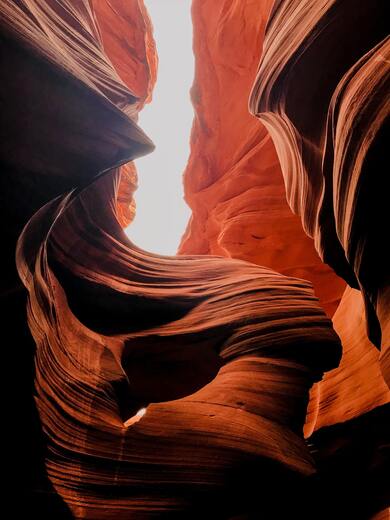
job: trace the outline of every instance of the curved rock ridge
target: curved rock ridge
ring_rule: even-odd
[[[141,1],[117,2],[90,0],[6,0],[0,5],[1,67],[7,71],[0,85],[1,112],[7,133],[0,139],[2,243],[4,261],[0,314],[9,326],[2,331],[9,372],[29,399],[9,399],[18,416],[8,422],[13,435],[18,500],[12,502],[15,514],[26,504],[29,516],[47,517],[31,505],[31,493],[23,505],[20,490],[27,480],[26,431],[38,459],[44,457],[53,493],[40,473],[33,487],[49,518],[64,518],[62,499],[74,518],[224,518],[313,518],[313,505],[319,518],[370,517],[387,506],[386,423],[389,395],[378,367],[378,353],[363,332],[363,308],[368,312],[372,339],[386,338],[388,298],[383,257],[377,258],[384,204],[375,182],[384,135],[387,42],[380,33],[376,10],[349,2],[275,2],[265,46],[265,58],[275,37],[286,43],[272,48],[279,71],[278,53],[300,48],[293,62],[308,58],[320,99],[318,112],[313,108],[316,94],[302,90],[306,103],[297,108],[294,88],[300,81],[282,85],[288,90],[282,115],[271,111],[262,116],[277,146],[291,198],[301,209],[323,255],[356,289],[347,288],[333,321],[343,341],[343,358],[338,337],[305,278],[312,278],[329,313],[333,311],[344,284],[307,251],[308,241],[284,205],[275,152],[265,130],[255,118],[245,121],[243,104],[230,97],[225,110],[210,112],[217,82],[220,102],[237,75],[237,92],[251,84],[245,70],[253,68],[258,54],[241,53],[242,67],[236,68],[237,19],[245,22],[238,34],[248,47],[259,49],[271,3],[241,2],[194,2],[197,43],[211,69],[192,91],[198,105],[192,147],[200,146],[205,130],[209,138],[198,161],[209,166],[193,179],[195,215],[183,245],[215,256],[186,255],[170,258],[145,252],[130,242],[122,230],[135,212],[129,204],[137,181],[132,159],[153,150],[153,145],[136,124],[138,110],[150,99],[157,63],[148,16]],[[340,63],[327,67],[329,35],[345,33],[363,14],[366,25],[359,44],[354,38],[340,50]],[[229,134],[236,145],[217,158],[213,132],[217,129],[219,147]],[[255,220],[244,223],[245,210],[263,216],[260,228],[251,236]],[[286,124],[300,142],[298,152],[288,140],[281,146]],[[268,245],[261,251],[245,246],[247,239],[264,240]],[[33,424],[30,399],[36,399],[40,424]],[[29,384],[32,371],[29,349],[35,353],[34,392]],[[310,388],[312,396],[305,428],[310,441],[302,439]],[[304,165],[289,170],[289,154]],[[25,316],[26,300],[20,279],[28,291],[28,330]],[[309,185],[316,175],[324,179],[322,188]],[[356,499],[342,487],[350,480]],[[369,198],[377,197],[379,208],[366,205]],[[272,270],[242,260],[270,263]],[[254,202],[260,197],[265,205],[260,212]],[[234,223],[241,220],[242,242]],[[16,241],[19,236],[16,258],[19,281],[14,266]],[[206,59],[209,42],[217,47]],[[208,240],[198,239],[204,225]],[[267,174],[258,175],[260,159]],[[222,51],[228,54],[220,63],[216,58]],[[384,374],[389,359],[381,356]],[[322,60],[325,72],[313,65]],[[206,79],[213,88],[201,90]]]
[[[313,431],[327,426],[348,421],[390,402],[390,391],[383,377],[379,364],[380,353],[368,339],[366,333],[364,315],[364,304],[361,293],[355,289],[347,288],[339,306],[332,320],[335,329],[342,341],[343,349],[343,355],[339,366],[325,375],[321,382],[317,383],[312,390],[305,429],[305,433],[308,438]]]
[[[197,256],[165,257],[145,252],[129,242],[121,227],[122,211],[117,205],[121,166],[153,148],[135,121],[140,102],[119,77],[103,49],[90,2],[5,2],[1,7],[7,77],[1,87],[9,100],[19,100],[4,106],[9,131],[0,151],[4,167],[5,209],[12,215],[19,199],[26,196],[11,230],[10,241],[25,226],[18,243],[16,259],[19,274],[28,292],[28,325],[35,341],[35,399],[47,445],[46,464],[49,479],[76,518],[148,518],[166,513],[181,518],[207,510],[226,517],[252,509],[268,512],[284,505],[271,501],[272,489],[282,487],[287,496],[294,484],[301,486],[316,469],[302,434],[310,386],[340,361],[340,342],[330,322],[319,305],[309,282],[278,274],[272,270],[238,260]],[[264,494],[260,507],[252,470],[257,470]]]
[[[88,1],[13,2],[7,0],[1,4],[0,17],[3,42],[2,65],[9,73],[5,76],[2,86],[4,128],[8,128],[1,149],[1,159],[9,172],[9,183],[27,183],[26,179],[31,179],[31,185],[39,182],[40,186],[31,193],[33,207],[26,209],[27,216],[31,216],[47,200],[77,185],[87,184],[97,173],[128,162],[137,156],[153,149],[152,144],[135,122],[138,111],[138,99],[122,82],[104,52]],[[10,172],[23,172],[24,177],[15,175]],[[15,217],[28,220],[24,214]]]
[[[77,195],[67,195],[46,205],[31,219],[20,239],[17,254],[18,271],[29,292],[28,320],[36,345],[36,402],[49,445],[47,465],[50,480],[78,518],[127,518],[130,512],[140,518],[161,512],[192,513],[207,499],[214,498],[216,511],[242,512],[242,500],[252,477],[245,473],[248,462],[259,472],[266,470],[271,483],[310,475],[315,470],[302,435],[310,386],[338,362],[340,353],[339,340],[313,294],[310,284],[246,262],[215,257],[163,257],[142,251],[128,241],[119,225],[114,207],[116,175],[107,174]],[[126,428],[126,419],[135,415],[140,407],[148,409],[139,421]],[[233,483],[242,482],[232,500],[217,498],[232,487]],[[152,369],[155,359],[159,360],[159,375]],[[180,381],[188,370],[194,380]],[[136,366],[141,384],[133,376]],[[167,388],[164,377],[173,377]]]
[[[381,12],[385,3],[319,2],[276,2],[268,26],[262,58],[264,27],[270,13],[271,3],[241,2],[193,2],[194,40],[196,74],[192,94],[195,113],[191,144],[191,155],[185,174],[186,199],[192,210],[192,217],[180,247],[180,253],[219,254],[243,259],[311,280],[324,308],[331,316],[337,308],[345,284],[318,257],[286,202],[286,186],[290,204],[306,221],[306,231],[314,236],[318,252],[352,285],[359,287],[353,273],[345,273],[330,257],[340,255],[344,266],[346,253],[340,249],[331,219],[332,211],[332,146],[337,150],[337,183],[344,196],[335,199],[340,229],[344,235],[343,244],[351,260],[366,278],[376,276],[378,286],[386,287],[386,252],[378,250],[383,246],[383,222],[387,222],[387,216],[377,216],[386,206],[380,178],[387,152],[378,150],[377,137],[371,145],[378,163],[365,176],[373,181],[371,188],[353,181],[351,160],[364,154],[388,107],[384,104],[388,61],[381,40],[384,35]],[[343,356],[339,367],[327,373],[322,381],[312,388],[305,433],[308,438],[317,430],[326,432],[327,427],[341,423],[348,429],[348,422],[390,402],[390,395],[379,366],[379,354],[365,332],[364,304],[359,290],[347,288],[332,322],[343,343]],[[284,180],[268,133],[248,115],[246,94],[251,88],[260,56],[262,61],[251,99],[252,109],[266,126],[275,141],[284,176]],[[326,246],[321,246],[316,233],[310,228],[325,188],[327,196],[318,229]],[[359,203],[365,222],[356,223],[353,198],[361,192]],[[362,250],[371,263],[362,268],[357,267],[362,257],[359,252],[352,261],[354,248]],[[385,317],[389,307],[384,295],[377,307]],[[370,230],[371,240],[363,246],[365,229]],[[386,361],[382,353],[382,370]]]
[[[125,2],[115,10],[104,0],[91,5],[89,1],[19,1],[6,0],[1,4],[0,17],[1,27],[8,46],[15,46],[17,40],[18,51],[8,48],[3,59],[12,61],[3,64],[5,70],[13,70],[11,77],[5,79],[18,102],[17,107],[6,104],[9,114],[5,113],[5,125],[8,129],[3,148],[8,168],[26,168],[21,162],[29,155],[28,172],[41,175],[44,165],[46,171],[64,177],[62,170],[69,169],[77,173],[81,181],[89,179],[88,170],[103,170],[115,163],[119,164],[130,161],[128,139],[133,141],[132,150],[139,148],[144,153],[152,148],[152,144],[136,125],[129,125],[124,113],[136,121],[140,109],[150,100],[157,73],[157,61],[150,20],[142,2]],[[134,211],[133,191],[136,186],[136,170],[134,165],[124,167],[119,193],[123,227],[127,226],[132,219]],[[42,121],[35,123],[43,104],[55,103],[58,96],[65,100]],[[113,118],[114,111],[121,116],[107,126],[108,134],[99,134],[103,118]],[[65,142],[59,149],[58,138],[66,130],[58,129],[59,124],[70,128]],[[118,135],[122,135],[122,152],[116,157],[108,154],[117,154],[119,150],[112,145],[119,144]],[[78,139],[77,131],[89,136],[82,147]],[[91,108],[96,102],[96,95],[100,96],[99,107]],[[49,71],[50,63],[55,64],[55,73]],[[131,52],[123,54],[123,46],[128,47]],[[38,133],[45,133],[46,140],[40,139]],[[35,106],[29,101],[36,98]],[[89,98],[87,111],[85,98]],[[122,47],[122,55],[117,53]]]
[[[12,34],[14,38],[31,48],[44,59],[56,66],[56,69],[67,73],[91,90],[118,106],[130,116],[136,114],[136,96],[131,93],[119,76],[104,52],[94,14],[87,0],[75,2],[68,0],[61,1],[51,0],[45,2],[37,0],[30,1],[24,0],[16,1],[6,0],[2,3],[1,16],[2,28]]]
[[[273,2],[269,1],[258,3],[251,0],[214,2],[195,0],[192,5],[194,32],[195,78],[192,90],[192,98],[195,114],[191,138],[191,151],[188,164],[184,174],[185,198],[192,210],[191,219],[179,249],[179,254],[214,254],[241,259],[270,267],[284,274],[310,280],[324,308],[330,316],[334,314],[346,284],[333,271],[320,260],[311,239],[304,233],[298,217],[293,215],[286,201],[284,182],[273,143],[266,129],[248,111],[248,99],[260,59],[265,27]]]
[[[2,341],[13,348],[5,348],[3,362],[14,370],[7,371],[10,386],[15,390],[4,406],[4,418],[12,425],[23,423],[23,428],[9,428],[7,451],[10,455],[7,467],[6,493],[13,505],[13,516],[68,519],[66,508],[57,494],[52,493],[44,465],[45,442],[34,402],[34,360],[35,344],[28,327],[26,317],[26,292],[16,271],[15,260],[16,242],[27,221],[48,201],[79,186],[86,185],[100,173],[116,165],[123,164],[153,148],[152,143],[129,117],[130,112],[136,116],[141,102],[117,75],[101,44],[95,18],[88,1],[60,1],[5,1],[0,3],[0,56],[2,75],[0,86],[1,124],[0,157],[0,220],[2,224],[2,273],[0,285],[0,313],[3,325]],[[121,196],[120,206],[126,211],[126,200]],[[114,104],[120,100],[125,113]],[[135,77],[143,75],[133,67]],[[118,5],[116,11],[118,15],[121,10]]]
[[[153,89],[156,81],[158,60],[156,46],[153,37],[153,28],[145,6],[142,0],[129,0],[113,6],[108,0],[92,0],[91,5],[99,32],[104,52],[110,60],[121,79],[137,98],[137,111],[142,110],[144,104],[151,102]],[[121,227],[126,228],[135,217],[135,202],[133,195],[137,187],[137,171],[134,163],[128,163],[121,168],[121,178],[118,191],[118,202]]]
[[[389,315],[388,311],[389,293],[388,255],[383,251],[382,223],[387,221],[386,204],[381,173],[386,169],[385,133],[389,114],[389,41],[385,19],[385,2],[380,0],[355,3],[351,1],[325,0],[317,2],[292,0],[276,2],[267,27],[262,58],[250,101],[251,111],[260,117],[272,136],[281,164],[289,203],[292,209],[301,216],[304,228],[309,235],[314,237],[316,248],[322,259],[327,263],[354,288],[361,290],[364,297],[369,338],[377,346],[383,348],[381,365],[385,377],[389,382]]]

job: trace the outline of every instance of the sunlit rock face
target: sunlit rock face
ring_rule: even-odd
[[[193,4],[194,46],[196,72],[192,95],[196,115],[191,136],[191,155],[184,175],[185,197],[192,210],[192,217],[180,247],[180,253],[215,254],[236,258],[271,267],[285,274],[309,280],[314,284],[315,293],[330,316],[334,314],[346,283],[336,276],[319,258],[312,241],[303,231],[299,218],[293,214],[287,202],[283,178],[274,145],[266,128],[249,113],[248,100],[260,59],[266,25],[273,1],[256,2],[245,0],[238,2],[224,1],[220,2],[195,0]]]
[[[372,342],[382,349],[381,365],[385,378],[389,378],[389,291],[388,256],[383,254],[382,223],[388,220],[382,179],[386,166],[385,134],[388,119],[389,63],[390,46],[383,1],[346,2],[325,0],[317,2],[297,1],[275,2],[268,25],[260,65],[250,101],[250,108],[265,124],[273,138],[281,164],[286,187],[287,199],[293,210],[301,216],[303,227],[314,239],[318,255],[353,287],[361,290],[365,302],[368,334]]]
[[[312,280],[323,305],[331,314],[345,284],[318,260],[283,199],[283,188],[276,155],[266,130],[245,109],[272,3],[240,2],[222,4],[194,2],[196,53],[202,56],[193,95],[197,110],[192,143],[201,164],[210,164],[197,178],[193,155],[186,173],[187,196],[195,210],[181,249],[203,254],[165,257],[139,250],[121,230],[134,215],[131,199],[137,180],[131,161],[154,147],[136,123],[138,112],[149,98],[155,78],[156,57],[147,15],[141,1],[125,2],[85,1],[6,2],[1,3],[2,66],[8,71],[0,85],[6,134],[0,143],[4,273],[0,314],[6,319],[3,338],[9,343],[3,355],[21,395],[8,399],[17,416],[9,419],[15,480],[7,474],[19,497],[13,504],[14,517],[111,519],[146,518],[352,518],[384,518],[388,497],[386,451],[388,439],[388,394],[378,363],[378,353],[365,334],[364,308],[368,289],[360,272],[362,292],[348,287],[334,316],[336,333],[306,278]],[[290,143],[278,126],[278,110],[253,110],[265,120],[278,151],[290,202],[289,174],[304,216],[312,170],[286,170],[283,153],[288,157]],[[277,45],[278,53],[305,38],[305,10],[294,10],[295,2],[276,2],[266,35],[264,62],[276,19],[280,39],[287,32],[285,47]],[[375,102],[381,115],[382,75],[372,74],[373,94],[359,119],[352,109],[347,114],[366,124],[365,109]],[[378,284],[376,311],[384,335],[384,285]],[[300,130],[303,143],[320,149],[322,141]],[[252,107],[262,102],[260,73],[252,96]],[[361,63],[380,68],[383,61],[381,53]],[[267,245],[259,252],[244,245],[249,238]],[[319,12],[309,11],[316,24],[327,12],[325,3]],[[225,99],[235,77],[238,85],[236,98]],[[239,59],[234,50],[237,43],[248,46]],[[367,258],[372,242],[367,237],[361,258]],[[381,130],[369,132],[369,151]],[[311,126],[323,124],[313,108]],[[241,221],[242,244],[232,223]],[[309,231],[319,245],[317,223]],[[255,216],[246,224],[246,203]],[[26,475],[28,466],[34,468],[32,483]],[[335,120],[341,105],[335,102],[332,113]],[[221,88],[215,96],[214,71]],[[367,16],[364,20],[374,33],[376,27]],[[359,243],[359,226],[351,226]],[[380,262],[375,277],[384,277]],[[197,148],[203,138],[202,129],[210,138]],[[339,135],[330,133],[337,149]],[[351,284],[352,277],[336,269]],[[213,131],[221,136],[215,147]],[[345,146],[356,141],[344,136]],[[233,152],[225,142],[236,142]],[[304,422],[309,441],[303,439]],[[237,18],[246,22],[236,29]],[[354,125],[342,124],[347,133]],[[324,25],[331,28],[337,16]],[[306,50],[318,39],[310,38]],[[223,207],[208,219],[218,205]]]
[[[306,436],[317,430],[309,439],[317,448],[317,465],[326,489],[326,478],[333,479],[332,489],[340,487],[348,474],[345,461],[352,461],[348,479],[355,493],[335,499],[340,503],[349,503],[345,514],[367,518],[389,503],[388,489],[382,482],[389,470],[384,449],[388,435],[389,393],[385,380],[389,383],[389,324],[389,262],[383,250],[382,223],[388,220],[383,187],[387,156],[384,140],[389,110],[387,99],[389,88],[389,42],[385,25],[384,2],[329,2],[293,1],[275,2],[267,27],[259,68],[250,99],[250,109],[263,122],[273,139],[281,165],[289,205],[301,217],[303,228],[313,238],[319,256],[350,284],[334,316],[334,325],[342,340],[343,355],[339,368],[328,373],[312,391],[306,426]],[[359,488],[366,498],[356,499]]]
[[[153,88],[156,82],[157,66],[157,55],[153,37],[151,23],[145,6],[142,0],[131,0],[121,3],[120,8],[114,8],[109,0],[91,0],[90,5],[95,17],[96,24],[101,37],[101,44],[107,57],[111,62],[120,78],[136,97],[135,106],[138,112],[147,103],[151,101]],[[117,199],[119,221],[123,228],[127,227],[135,217],[135,203],[133,196],[138,184],[137,179],[137,171],[134,163],[128,163],[121,167],[121,175],[119,183]]]
[[[135,104],[137,111],[141,110],[144,104],[151,101],[153,88],[156,82],[157,68],[157,54],[152,32],[152,26],[143,1],[122,2],[119,9],[114,8],[108,0],[92,0],[90,3],[101,38],[101,44],[107,57],[113,65],[120,78],[137,98]],[[129,163],[121,167],[121,174],[118,189],[117,201],[119,222],[123,228],[127,227],[134,218],[135,214],[135,202],[133,198],[134,192],[137,188],[137,171],[134,163]]]
[[[313,459],[302,435],[310,387],[339,362],[341,350],[338,336],[315,298],[310,283],[241,260],[199,256],[163,257],[142,251],[129,242],[120,225],[125,217],[118,191],[121,182],[130,195],[136,180],[127,166],[128,183],[119,168],[152,149],[152,144],[136,124],[137,114],[149,93],[149,80],[145,82],[142,97],[125,73],[117,49],[123,18],[140,28],[144,43],[149,26],[144,20],[145,12],[136,1],[108,15],[102,2],[94,13],[92,2],[57,2],[3,3],[1,8],[5,47],[4,64],[8,72],[2,87],[6,104],[5,119],[9,131],[1,149],[4,170],[4,208],[8,221],[17,211],[9,247],[14,257],[17,235],[16,260],[19,276],[28,293],[27,320],[32,337],[28,337],[24,312],[26,301],[19,285],[13,288],[20,296],[14,304],[7,298],[8,314],[20,314],[23,326],[13,334],[17,343],[35,341],[34,394],[39,417],[35,440],[43,438],[45,470],[33,484],[33,491],[57,500],[54,508],[44,504],[51,517],[102,518],[198,517],[206,509],[211,516],[227,518],[252,512],[266,515],[291,508],[290,501],[275,503],[273,490],[282,488],[285,496],[296,500],[315,471]],[[150,62],[136,59],[134,63],[147,68]],[[109,16],[109,27],[99,21],[101,16]],[[18,406],[19,417],[26,417],[26,408]],[[141,78],[154,76],[141,71]]]
[[[364,310],[364,303],[360,292],[348,287],[333,318],[334,327],[342,340],[343,348],[343,355],[339,367],[327,373],[321,382],[315,385],[312,390],[312,396],[308,412],[306,428],[306,436],[310,435],[314,429],[318,429],[341,422],[347,421],[390,402],[390,391],[383,377],[379,362],[380,353],[367,337]]]
[[[325,375],[323,380],[312,389],[305,430],[306,437],[319,430],[321,434],[312,437],[325,461],[325,476],[330,467],[341,475],[339,483],[353,475],[357,486],[379,479],[384,469],[367,455],[374,472],[358,464],[364,457],[351,447],[366,439],[367,451],[383,453],[383,439],[368,432],[383,430],[386,413],[376,412],[389,404],[390,394],[383,376],[388,371],[386,353],[388,329],[388,257],[383,252],[382,222],[387,222],[383,185],[386,152],[383,148],[388,84],[388,56],[383,23],[384,3],[318,2],[284,1],[259,4],[255,2],[193,2],[193,12],[195,33],[196,76],[192,94],[196,115],[192,136],[192,152],[185,174],[186,199],[194,212],[179,251],[206,254],[214,253],[245,259],[311,280],[324,308],[332,314],[343,291],[342,278],[354,288],[347,287],[332,321],[343,342],[343,356],[339,367]],[[335,499],[348,505],[344,514],[369,518],[373,512],[365,510],[368,502],[382,504],[368,486],[363,494],[367,499],[365,504],[352,496]],[[248,113],[247,100],[235,94],[252,90],[249,107],[265,126],[256,125]],[[354,459],[358,461],[349,474],[335,459]],[[301,226],[290,210],[301,216]],[[338,424],[346,425],[344,430],[332,429]],[[380,346],[382,335],[382,354],[373,345]],[[324,261],[340,276],[332,274]],[[339,454],[332,459],[329,449]],[[366,315],[370,330],[368,339]]]
[[[249,263],[217,257],[162,257],[141,251],[126,240],[111,203],[115,198],[115,175],[105,175],[77,197],[66,197],[45,206],[31,219],[19,241],[17,260],[20,274],[29,292],[29,324],[37,346],[36,360],[37,402],[43,428],[48,437],[47,471],[53,485],[76,517],[93,518],[147,518],[153,515],[196,516],[207,506],[210,514],[223,517],[253,511],[269,514],[285,507],[273,503],[272,487],[280,485],[287,497],[296,493],[316,470],[302,434],[310,386],[339,362],[339,340],[314,296],[310,284]],[[259,505],[253,475],[257,473],[263,488]]]
[[[151,100],[153,88],[156,80],[157,68],[157,57],[155,43],[153,38],[151,22],[143,1],[139,0],[128,0],[113,8],[113,4],[108,0],[91,0],[90,4],[101,38],[101,44],[107,57],[110,61],[121,79],[137,98],[135,105],[138,111],[142,109],[145,103]]]

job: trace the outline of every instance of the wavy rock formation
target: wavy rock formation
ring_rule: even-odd
[[[384,2],[317,1],[276,1],[267,26],[262,57],[249,106],[268,129],[274,141],[283,172],[288,202],[293,210],[301,216],[304,229],[313,238],[319,255],[354,289],[348,288],[333,319],[343,345],[341,366],[328,374],[313,390],[306,426],[306,436],[316,430],[310,439],[317,452],[316,461],[323,489],[328,489],[339,505],[338,514],[368,519],[390,503],[388,485],[389,391],[383,378],[389,383],[388,347],[389,285],[388,259],[383,249],[382,223],[387,221],[382,177],[386,156],[384,141],[389,112],[388,93],[390,84],[389,51]],[[354,491],[352,495],[337,492],[347,480]],[[373,344],[383,348],[380,357]]]
[[[369,518],[375,509],[366,511],[367,504],[383,503],[386,469],[376,465],[375,450],[385,454],[384,441],[369,431],[384,431],[390,394],[383,377],[387,370],[388,260],[383,245],[382,223],[387,222],[383,187],[385,118],[389,109],[387,100],[389,70],[384,27],[384,2],[373,3],[288,1],[275,1],[267,27],[263,52],[264,25],[268,19],[271,4],[251,2],[193,2],[195,37],[196,76],[192,95],[196,113],[192,136],[190,160],[185,173],[186,198],[194,213],[181,246],[183,252],[224,255],[245,259],[311,280],[324,308],[332,315],[344,286],[316,256],[310,257],[311,246],[285,203],[286,195],[291,208],[301,216],[306,233],[314,238],[319,256],[355,289],[347,288],[332,322],[343,343],[343,356],[339,367],[325,375],[323,380],[312,388],[305,433],[316,446],[323,488],[328,488],[328,495],[336,496],[337,480],[342,488],[345,480],[355,481],[356,489],[361,486],[366,505],[352,496],[338,496],[328,513],[333,516],[336,503],[342,518],[341,502],[347,516]],[[255,75],[256,60],[262,57],[250,103],[252,112],[258,115],[272,137],[283,172],[283,187],[274,151],[263,126],[257,126],[247,113],[246,95]],[[382,326],[381,372],[378,352],[367,336],[364,311],[368,312],[371,340],[379,346],[377,321],[373,306]],[[356,447],[366,438],[367,455],[363,456]],[[347,473],[344,462],[350,458],[357,460]],[[387,412],[375,416],[375,410],[384,407]],[[339,434],[347,450],[334,448],[341,443]],[[382,477],[376,493],[370,482],[379,482]],[[370,423],[362,418],[371,410]],[[344,424],[340,430],[329,427]]]
[[[360,292],[348,287],[333,318],[334,327],[342,341],[343,349],[343,355],[339,366],[326,374],[321,382],[314,386],[307,417],[306,432],[307,437],[314,430],[353,419],[376,408],[390,402],[390,392],[381,372],[379,364],[379,352],[367,337],[364,316],[364,304]]]
[[[254,2],[250,0],[213,2],[195,0],[192,5],[194,29],[194,48],[196,71],[192,93],[195,115],[191,139],[191,153],[184,177],[186,200],[192,210],[192,217],[179,249],[179,253],[216,254],[245,260],[261,265],[266,265],[284,274],[310,280],[321,303],[330,316],[334,313],[346,285],[320,260],[310,239],[304,232],[300,223],[287,204],[283,179],[274,146],[267,131],[248,111],[248,99],[260,58],[266,24],[273,2]]]
[[[270,483],[287,483],[312,474],[314,468],[302,435],[310,386],[338,362],[339,341],[313,295],[309,284],[251,264],[215,257],[159,257],[140,250],[126,240],[111,203],[115,198],[115,175],[106,175],[79,195],[50,202],[31,219],[20,240],[17,259],[21,276],[29,291],[29,324],[37,345],[36,363],[37,401],[43,427],[49,438],[48,473],[58,493],[64,498],[76,516],[90,518],[127,518],[130,512],[139,519],[160,513],[193,514],[212,499],[215,514],[241,513],[254,506],[250,489],[252,476],[247,473],[248,464],[260,474],[265,471]],[[133,417],[141,406],[148,411],[137,423],[126,426],[126,419]],[[258,511],[270,508],[265,495]],[[223,493],[234,492],[229,501]]]
[[[59,518],[67,517],[63,505],[50,490],[44,465],[45,444],[34,402],[34,360],[35,344],[26,323],[26,294],[15,267],[16,242],[24,226],[34,213],[51,199],[76,187],[87,184],[100,172],[129,160],[153,147],[141,131],[129,122],[122,110],[136,114],[140,103],[148,96],[145,92],[139,101],[120,79],[104,51],[96,18],[88,2],[6,1],[0,4],[1,59],[2,80],[0,84],[1,124],[0,160],[1,164],[0,214],[2,226],[2,267],[0,309],[2,320],[2,339],[5,345],[3,362],[8,368],[6,374],[10,379],[7,389],[12,388],[12,399],[7,399],[4,405],[4,421],[19,427],[9,430],[8,444],[12,459],[8,465],[6,482],[15,496],[12,514],[16,517]],[[134,61],[132,85],[136,85],[139,77],[146,76],[136,66],[145,68],[148,64]],[[127,211],[129,197],[126,193],[121,202],[123,211]],[[125,80],[130,83],[132,77],[129,73]],[[110,99],[121,105],[120,111]]]
[[[316,469],[302,433],[310,387],[339,362],[340,342],[308,283],[247,262],[216,257],[186,256],[169,258],[147,253],[129,242],[119,223],[124,217],[118,199],[121,166],[152,149],[152,144],[134,122],[142,103],[119,77],[106,53],[99,31],[90,2],[54,1],[45,2],[5,2],[1,7],[1,24],[5,51],[2,65],[9,71],[2,88],[3,99],[20,101],[8,104],[4,116],[8,129],[1,150],[7,217],[15,216],[9,248],[21,230],[16,257],[19,274],[28,292],[27,319],[35,344],[34,393],[45,442],[46,471],[53,487],[76,518],[148,518],[165,514],[182,518],[205,511],[224,517],[256,511],[267,515],[292,503],[274,503],[272,490],[281,488],[292,499]],[[19,312],[23,296],[15,285],[19,298],[7,313]],[[264,492],[259,505],[257,487],[260,481]],[[260,477],[253,483],[253,469]]]
[[[110,0],[91,0],[90,4],[101,36],[101,44],[107,57],[114,67],[116,72],[137,99],[136,103],[137,111],[141,110],[145,103],[151,101],[152,93],[156,80],[158,59],[152,32],[152,26],[145,6],[142,0],[134,0],[122,1],[114,6]]]
[[[130,242],[122,230],[135,213],[131,198],[137,182],[133,159],[153,150],[153,145],[137,125],[138,112],[151,97],[157,62],[150,23],[142,0],[113,3],[108,0],[6,0],[0,5],[1,65],[7,72],[0,86],[4,131],[0,142],[3,272],[0,315],[4,318],[4,365],[13,376],[11,404],[15,417],[6,414],[16,476],[5,472],[19,499],[11,501],[14,517],[111,519],[144,518],[286,518],[383,518],[388,504],[388,391],[382,375],[387,373],[387,274],[378,222],[385,221],[378,157],[383,149],[385,99],[388,77],[386,48],[378,3],[353,5],[351,1],[283,1],[269,2],[193,2],[197,78],[192,92],[197,113],[192,138],[192,154],[186,174],[187,197],[195,211],[180,251],[202,253],[168,258],[143,251]],[[318,259],[284,200],[283,177],[291,207],[299,213],[322,258],[349,283],[334,317],[336,333],[313,292],[310,279],[329,314],[333,312],[346,284]],[[255,73],[266,21],[269,17],[261,63],[250,105],[266,126],[247,114],[246,99]],[[364,332],[363,310],[368,317],[371,341],[384,344],[380,371],[377,351]],[[274,140],[282,169],[278,167],[276,154],[265,126]],[[368,211],[374,196],[379,205]],[[31,480],[25,471],[34,466]],[[25,431],[33,447],[29,452]]]
[[[388,93],[390,85],[389,62],[389,43],[384,1],[355,3],[351,1],[323,0],[314,4],[308,0],[276,1],[269,20],[261,62],[250,102],[251,111],[260,117],[272,136],[282,168],[289,204],[301,217],[304,229],[314,239],[318,253],[352,287],[361,290],[364,298],[369,339],[383,351],[381,365],[384,376],[389,383],[389,292],[388,255],[383,251],[382,223],[387,221],[385,197],[380,174],[385,170],[385,139],[389,110]]]
[[[121,3],[119,8],[107,0],[91,0],[91,7],[95,16],[96,24],[100,34],[101,44],[105,52],[121,79],[137,99],[135,103],[138,112],[145,104],[151,101],[152,93],[156,80],[158,59],[152,32],[152,26],[144,4],[142,0],[129,0]],[[121,167],[121,175],[117,198],[117,203],[119,207],[119,219],[122,227],[126,228],[131,222],[135,215],[135,202],[132,196],[137,187],[137,172],[134,163],[127,163]]]

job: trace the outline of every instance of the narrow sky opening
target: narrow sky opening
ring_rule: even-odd
[[[139,125],[155,143],[157,149],[147,156],[137,160],[136,165],[138,172],[138,188],[135,194],[136,208],[136,217],[126,231],[129,237],[135,244],[142,248],[158,254],[175,255],[190,215],[190,211],[183,198],[183,182],[182,177],[189,155],[189,142],[193,116],[193,109],[190,99],[189,92],[194,76],[194,58],[192,48],[191,0],[145,0],[153,25],[159,61],[157,81],[152,102],[140,112]]]

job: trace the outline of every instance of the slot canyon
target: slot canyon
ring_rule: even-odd
[[[1,54],[1,188],[2,270],[1,305],[3,352],[3,400],[5,519],[214,519],[389,520],[390,512],[390,294],[386,173],[389,169],[387,143],[390,106],[390,43],[386,0],[191,0],[195,74],[190,93],[194,113],[187,162],[181,178],[190,216],[175,256],[144,250],[127,236],[136,212],[137,158],[154,153],[154,143],[142,127],[142,109],[151,105],[160,67],[152,20],[145,0],[0,0]],[[170,174],[162,167],[156,174],[163,179]],[[172,121],[162,122],[169,137]]]

